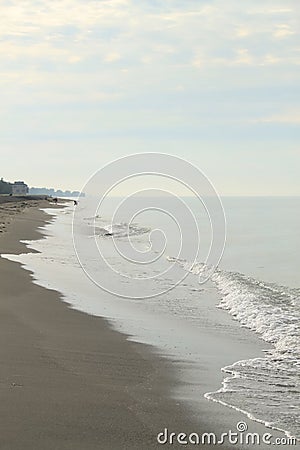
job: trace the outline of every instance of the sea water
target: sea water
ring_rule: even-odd
[[[101,210],[91,213],[88,199],[81,199],[77,208],[77,224],[75,228],[75,252],[71,229],[74,207],[70,206],[59,211],[47,210],[56,220],[44,228],[48,238],[27,244],[40,252],[8,258],[20,261],[34,272],[33,276],[37,283],[62,292],[73,308],[108,318],[113,326],[129,335],[129,339],[146,343],[174,360],[180,360],[182,376],[192,389],[192,393],[199,392],[208,399],[244,412],[253,419],[300,438],[299,408],[300,404],[299,369],[300,311],[299,269],[300,265],[300,198],[223,198],[227,222],[227,244],[221,262],[214,272],[205,263],[205,255],[209,252],[212,236],[211,223],[207,220],[206,209],[201,209],[194,199],[186,198],[174,205],[173,214],[164,214],[171,209],[172,199],[156,199],[152,201],[158,208],[145,211],[129,224],[127,214],[115,214],[121,200],[112,198]],[[199,381],[190,367],[203,364],[205,352],[205,339],[210,339],[209,351],[220,346],[220,339],[230,335],[237,341],[244,338],[236,329],[236,325],[254,331],[266,344],[266,351],[247,359],[232,360],[229,355],[216,352],[217,357],[212,362],[206,354],[206,364],[211,364],[213,375],[203,391],[197,389]],[[185,217],[184,210],[187,206],[193,213],[197,227]],[[198,277],[208,270],[211,279],[202,285]],[[138,211],[143,208],[144,200],[138,199]],[[227,311],[235,321],[231,323],[229,317],[224,319]],[[95,253],[95,244],[99,253]]]

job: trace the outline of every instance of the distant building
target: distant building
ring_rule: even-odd
[[[29,191],[29,189],[27,185],[22,181],[15,181],[13,185],[12,183],[12,195],[15,196],[20,196],[27,195]]]

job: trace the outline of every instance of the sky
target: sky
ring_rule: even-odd
[[[0,176],[11,181],[22,178],[31,186],[45,186],[72,190],[80,189],[95,171],[116,158],[139,152],[162,152],[179,156],[195,164],[210,178],[220,195],[300,195],[300,103],[300,7],[299,0],[54,0],[2,0],[0,6],[0,50],[1,66]]]

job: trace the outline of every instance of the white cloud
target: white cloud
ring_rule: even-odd
[[[252,13],[239,0],[215,0],[213,6],[205,6],[197,0],[185,2],[161,0],[152,4],[130,0],[53,0],[46,5],[34,0],[23,1],[11,0],[9,5],[0,4],[0,11],[3,25],[0,30],[0,53],[6,86],[10,87],[11,103],[19,103],[26,86],[32,86],[30,94],[36,103],[40,100],[44,102],[65,101],[90,101],[93,92],[108,92],[107,98],[98,101],[114,101],[120,98],[112,95],[121,86],[125,97],[151,97],[151,92],[163,99],[166,91],[180,92],[179,86],[191,87],[196,91],[213,80],[214,85],[225,86],[230,90],[235,86],[259,85],[269,79],[280,84],[285,77],[296,77],[295,68],[300,62],[300,55],[294,51],[300,48],[299,35],[290,33],[297,29],[297,17],[290,13],[290,0],[277,0],[275,9],[272,1],[266,0],[266,7],[262,9],[260,0],[251,0]],[[265,70],[262,81],[255,75],[256,71]],[[264,14],[252,14],[254,10],[264,12]],[[288,40],[282,38],[289,35]]]
[[[236,58],[233,62],[238,65],[252,65],[254,61],[254,60],[250,53],[248,49],[238,49],[236,53],[237,53],[237,57]]]
[[[16,0],[12,0],[9,6],[7,3],[0,5],[0,14],[2,19],[1,28],[1,35],[5,35],[17,32],[30,34],[30,32],[35,31],[42,34],[44,29],[48,29],[72,25],[86,30],[87,28],[100,22],[108,24],[112,24],[116,21],[129,16],[128,6],[131,2],[126,0],[122,1],[118,0],[104,1],[99,2],[91,1],[84,2],[80,0],[53,0],[41,8],[35,0],[24,2],[20,2]]]
[[[247,14],[260,15],[273,15],[290,14],[294,12],[295,11],[291,8],[277,8],[269,7],[265,7],[263,8],[254,8],[247,11],[249,13]]]
[[[57,47],[52,45],[48,42],[36,42],[30,46],[22,43],[7,41],[2,41],[0,44],[0,54],[2,58],[2,61],[7,60],[13,60],[30,58],[35,60],[46,59],[50,60],[55,59],[67,59],[71,54],[70,50],[66,48]]]
[[[279,64],[283,61],[282,60],[281,58],[271,54],[266,54],[262,62],[261,61],[261,65],[272,65]]]
[[[120,53],[116,52],[112,52],[108,53],[104,58],[104,61],[110,63],[112,63],[118,61],[122,58],[121,57]]]
[[[254,121],[256,123],[260,123],[289,124],[293,125],[300,124],[300,110],[291,110],[278,114],[271,115],[267,117],[260,118]]]
[[[237,27],[235,34],[236,32],[236,37],[240,38],[244,38],[249,36],[255,32],[247,27],[242,26],[238,28]]]
[[[268,46],[265,50],[265,54],[273,54],[275,45],[270,38],[282,39],[288,36],[296,41],[297,37],[294,33],[295,19],[289,4],[283,0],[279,0],[275,9],[268,0],[265,8],[257,8],[258,0],[254,0],[252,10],[248,11],[236,0],[228,0],[225,5],[222,0],[218,0],[212,5],[203,6],[196,1],[189,2],[187,6],[183,3],[164,2],[150,7],[142,2],[138,4],[132,0],[102,0],[101,2],[92,0],[53,0],[44,6],[34,0],[23,2],[12,0],[9,4],[0,4],[0,13],[2,20],[0,35],[2,46],[6,47],[4,54],[8,60],[26,57],[30,64],[30,57],[36,64],[49,58],[52,62],[65,60],[66,64],[84,63],[87,58],[94,58],[100,62],[112,63],[121,60],[130,65],[164,63],[171,66],[184,65],[184,53],[196,68],[220,65],[261,65],[261,55],[257,54],[261,45]],[[287,60],[287,50],[281,47],[277,62],[292,64],[292,59]],[[247,53],[242,49],[234,56],[236,45],[233,40],[243,40]],[[285,23],[277,22],[281,18],[280,14],[285,14]],[[257,42],[258,35],[261,43]]]
[[[282,126],[263,126],[256,135],[248,124],[255,117],[260,117],[255,123],[300,124],[300,111],[289,109],[281,112],[284,100],[293,102],[293,94],[299,87],[300,44],[298,31],[300,27],[297,0],[216,0],[212,2],[208,0],[112,0],[10,0],[0,2],[1,27],[0,32],[1,82],[4,86],[1,98],[1,140],[16,141],[16,151],[39,152],[47,140],[56,141],[46,148],[51,156],[55,151],[75,164],[70,177],[76,177],[82,168],[82,150],[90,152],[90,142],[94,142],[95,156],[90,168],[106,158],[132,149],[131,141],[136,140],[135,151],[159,149],[185,154],[210,156],[209,146],[216,146],[218,157],[212,161],[215,168],[224,155],[231,154],[233,159],[246,144],[252,156],[253,143],[264,142],[257,154],[279,139],[285,152],[289,141],[296,145],[296,133],[290,133]],[[32,173],[32,184],[37,173],[44,173],[41,158],[32,158],[38,166]],[[12,157],[7,167],[13,173],[16,169]],[[6,152],[7,161],[16,152]],[[58,177],[55,162],[53,174]],[[64,174],[62,170],[61,182],[65,183]],[[233,144],[237,150],[231,153]],[[105,149],[99,155],[99,148]]]
[[[77,55],[73,55],[68,58],[68,62],[71,64],[75,64],[78,63],[82,61],[82,57]]]
[[[270,54],[262,55],[258,57],[253,55],[248,49],[241,48],[234,51],[234,55],[229,58],[212,58],[209,60],[202,57],[197,56],[192,60],[191,65],[196,68],[200,69],[204,69],[210,66],[215,67],[233,67],[245,67],[249,66],[254,67],[276,65],[280,65],[286,63],[296,65],[300,64],[300,58],[291,58],[289,59],[285,57],[284,59],[274,54]]]
[[[204,59],[198,56],[196,56],[192,61],[191,65],[197,68],[203,68],[205,64]]]
[[[276,26],[276,29],[273,35],[276,38],[284,38],[291,35],[295,34],[295,33],[288,24],[281,24]]]

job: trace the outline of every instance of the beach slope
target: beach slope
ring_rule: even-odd
[[[47,450],[144,449],[159,448],[155,437],[163,428],[192,430],[193,426],[186,422],[184,410],[168,397],[170,381],[163,360],[153,355],[146,346],[126,341],[126,336],[112,330],[104,320],[70,309],[57,292],[43,288],[33,283],[32,274],[24,269],[17,263],[0,258],[0,282],[1,286],[0,303],[0,450]],[[3,226],[0,235],[0,253],[23,253],[29,251],[19,240],[42,238],[37,228],[45,224],[50,217],[38,209],[43,206],[49,207],[48,202],[37,201],[24,204],[13,203],[1,205],[0,221]]]

